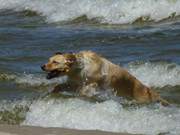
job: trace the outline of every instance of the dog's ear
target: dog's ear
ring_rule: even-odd
[[[76,60],[75,54],[71,53],[69,53],[65,56],[67,57],[67,62],[68,64],[72,64],[77,61]]]
[[[64,53],[58,52],[56,52],[55,55],[62,55]]]

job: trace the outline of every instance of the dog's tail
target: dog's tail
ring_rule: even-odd
[[[162,103],[161,104],[161,105],[166,106],[170,106],[170,103],[166,100],[160,97],[159,96],[158,102]]]
[[[158,93],[153,90],[148,88],[148,90],[149,96],[152,102],[158,102],[162,105],[165,106],[169,106],[170,104],[167,100],[163,99]]]

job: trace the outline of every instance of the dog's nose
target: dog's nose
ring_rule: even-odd
[[[45,70],[45,65],[42,65],[41,68],[43,70]]]

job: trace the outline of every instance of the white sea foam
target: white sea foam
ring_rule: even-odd
[[[1,73],[0,76],[0,80],[12,80],[16,78],[16,75],[11,74]]]
[[[124,108],[117,102],[111,100],[100,103],[92,103],[78,99],[53,100],[52,99],[48,101],[39,101],[32,104],[29,111],[26,115],[26,118],[22,125],[28,125],[48,127],[61,127],[81,129],[96,129],[108,131],[121,132],[148,134],[152,134],[165,133],[170,132],[170,134],[180,134],[180,109],[176,107],[172,108],[157,106],[153,108],[147,107],[143,107],[131,109]]]
[[[163,87],[167,85],[176,86],[176,85],[180,85],[180,66],[176,64],[160,63],[152,63],[148,62],[150,63],[138,64],[129,64],[128,68],[129,72],[133,74],[135,76],[141,81],[145,84],[149,86],[159,87]]]
[[[64,76],[65,77],[56,78],[51,80],[47,80],[45,76],[30,74],[24,74],[20,76],[17,76],[15,80],[15,81],[17,84],[26,85],[24,84],[31,86],[45,86],[53,84],[58,84],[56,83],[60,84],[66,81],[67,78]]]
[[[173,15],[177,16],[180,15],[180,0],[52,0],[0,0],[0,9],[11,9],[17,11],[29,10],[34,11],[46,17],[48,22],[69,21],[77,18],[81,16],[86,15],[88,19],[98,18],[98,19],[101,23],[118,24],[122,24],[131,23],[138,19],[139,18],[151,20],[158,21],[165,19]]]
[[[24,99],[24,100],[19,101],[15,101],[11,102],[11,101],[4,100],[0,102],[0,111],[12,111],[17,107],[23,107],[30,106],[30,104],[31,102]],[[0,119],[1,121],[1,116]]]
[[[56,78],[51,80],[47,80],[45,76],[41,75],[29,74],[24,73],[22,74],[10,74],[2,73],[4,74],[0,74],[0,80],[13,81],[17,84],[22,85],[30,86],[34,87],[43,86],[47,86],[53,84],[58,84],[56,83],[60,84],[66,81],[67,79],[67,77],[63,76],[64,77]]]

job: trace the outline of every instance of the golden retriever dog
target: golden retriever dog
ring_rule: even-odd
[[[163,105],[168,105],[169,103],[165,100],[160,97],[160,95],[143,84],[126,70],[117,65],[112,63],[108,60],[91,51],[82,51],[78,53],[57,53],[49,59],[48,63],[42,66],[41,68],[48,73],[47,79],[51,79],[57,77],[66,75],[68,76],[68,80],[66,83],[56,86],[52,92],[59,92],[64,88],[76,90],[80,93],[80,95],[91,97],[98,89],[110,88],[116,95],[132,99],[136,99],[137,103],[142,103],[159,102]]]

